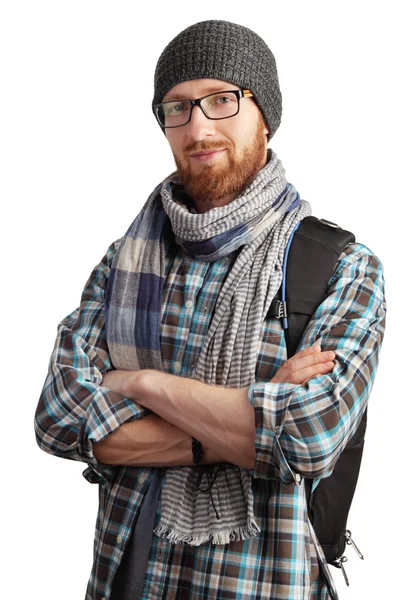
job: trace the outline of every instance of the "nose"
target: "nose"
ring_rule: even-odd
[[[193,106],[192,112],[191,119],[187,125],[187,134],[194,142],[200,141],[208,137],[215,135],[215,121],[206,117],[199,106]]]

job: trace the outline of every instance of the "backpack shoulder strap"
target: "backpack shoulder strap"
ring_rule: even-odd
[[[287,263],[283,273],[286,280],[286,307],[284,307],[287,317],[285,328],[286,343],[289,357],[294,354],[304,331],[311,317],[319,305],[325,298],[328,283],[332,275],[339,257],[344,247],[355,240],[354,234],[327,220],[309,216],[302,220],[299,226],[294,233],[287,258]],[[280,316],[279,311],[279,299],[277,295],[270,307],[266,317]]]

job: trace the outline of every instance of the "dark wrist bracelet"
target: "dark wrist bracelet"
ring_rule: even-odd
[[[202,458],[203,450],[201,443],[196,439],[192,436],[192,445],[193,463],[198,467],[201,463]]]

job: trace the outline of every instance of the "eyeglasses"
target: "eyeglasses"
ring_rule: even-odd
[[[229,118],[238,114],[240,106],[240,99],[244,97],[253,97],[253,93],[249,90],[233,90],[213,93],[194,100],[180,100],[164,102],[154,106],[154,111],[157,119],[160,125],[165,128],[170,128],[179,127],[187,124],[191,118],[193,107],[198,106],[206,117],[213,120],[219,120]]]

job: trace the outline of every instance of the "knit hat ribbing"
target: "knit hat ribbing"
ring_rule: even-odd
[[[153,111],[155,104],[160,103],[167,92],[176,85],[189,80],[205,78],[220,79],[252,91],[269,129],[268,140],[272,137],[279,126],[282,112],[282,97],[280,92],[275,58],[265,42],[253,31],[243,26],[220,20],[209,20],[192,25],[180,33],[166,46],[157,63],[154,80],[154,95],[152,103]]]

